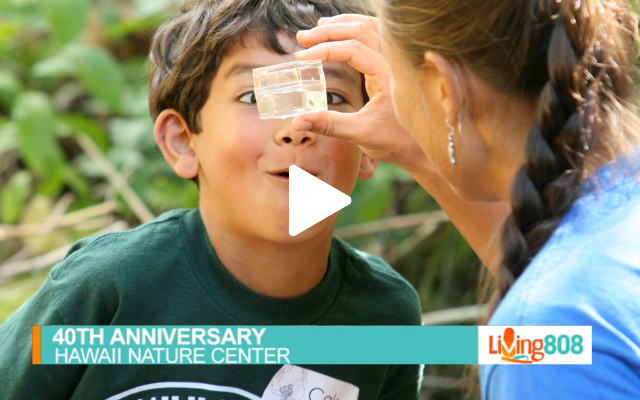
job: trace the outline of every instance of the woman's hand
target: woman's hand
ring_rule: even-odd
[[[308,31],[299,32],[297,39],[303,45],[312,48],[296,53],[296,58],[300,60],[320,59],[325,62],[348,62],[351,66],[365,75],[366,87],[370,100],[358,113],[343,113],[328,111],[298,116],[292,121],[292,128],[347,140],[358,145],[366,154],[375,159],[394,164],[406,170],[425,189],[433,196],[484,263],[495,276],[501,257],[499,236],[502,222],[511,211],[510,205],[505,202],[473,202],[460,198],[440,174],[435,169],[413,137],[400,124],[396,116],[390,93],[391,68],[379,50],[380,36],[379,24],[376,18],[358,15],[341,15],[327,19],[321,19],[318,26]]]
[[[347,62],[365,76],[365,86],[370,100],[358,113],[342,113],[334,111],[328,111],[298,116],[292,122],[292,128],[347,140],[358,145],[367,155],[376,160],[394,164],[410,172],[419,170],[423,173],[434,172],[431,164],[414,138],[400,124],[396,116],[392,102],[390,90],[391,69],[379,50],[380,38],[379,22],[377,18],[360,15],[347,14],[320,20],[318,26],[308,31],[298,32],[297,39],[303,45],[311,48],[296,53],[297,60],[310,60],[319,59],[325,62]]]

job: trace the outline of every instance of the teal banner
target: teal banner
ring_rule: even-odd
[[[43,326],[34,328],[34,332],[39,331],[39,337],[34,333],[33,347],[34,363],[49,364],[478,364],[478,326],[266,326],[262,327],[244,326]]]

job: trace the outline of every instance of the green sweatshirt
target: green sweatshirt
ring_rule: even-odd
[[[31,325],[384,325],[420,325],[420,300],[411,285],[383,261],[355,249],[337,238],[332,241],[327,271],[321,283],[307,294],[295,299],[280,299],[263,296],[246,287],[232,276],[219,261],[209,239],[198,209],[170,211],[150,222],[130,231],[107,234],[78,241],[60,263],[55,266],[38,292],[0,326],[0,399],[155,400],[227,400],[260,398],[282,365],[31,365]],[[421,368],[417,365],[304,365],[303,367],[358,386],[360,400],[388,399],[409,400],[418,398]]]

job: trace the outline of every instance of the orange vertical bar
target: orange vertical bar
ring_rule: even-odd
[[[32,326],[32,364],[41,364],[41,326]]]

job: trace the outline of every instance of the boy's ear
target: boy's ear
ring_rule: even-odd
[[[165,159],[176,173],[181,177],[187,179],[192,179],[198,175],[199,163],[195,142],[195,134],[190,131],[184,119],[179,112],[174,109],[167,109],[162,111],[156,120],[154,129],[155,139]]]
[[[379,161],[371,158],[363,152],[362,155],[360,167],[358,175],[358,178],[363,180],[370,179],[373,175],[375,169],[379,162]]]

